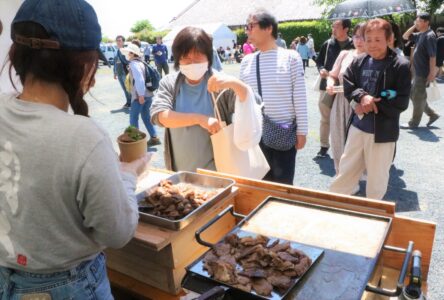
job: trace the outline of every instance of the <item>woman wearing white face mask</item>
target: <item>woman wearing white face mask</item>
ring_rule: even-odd
[[[165,164],[168,169],[176,171],[194,171],[198,168],[216,170],[210,136],[220,130],[221,126],[214,115],[214,107],[210,93],[228,89],[221,95],[218,105],[221,115],[221,119],[229,125],[232,121],[236,98],[242,101],[255,98],[257,102],[261,102],[259,95],[253,95],[251,88],[237,78],[219,73],[214,73],[211,68],[213,55],[212,39],[201,29],[193,27],[185,27],[176,37],[172,46],[173,55],[176,59],[174,67],[178,72],[166,76],[161,80],[158,92],[154,98],[151,110],[151,123],[165,127]]]

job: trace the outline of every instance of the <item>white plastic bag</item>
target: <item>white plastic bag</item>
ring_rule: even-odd
[[[214,158],[217,171],[234,175],[256,179],[262,179],[270,169],[269,165],[259,145],[262,132],[261,121],[254,120],[254,116],[257,112],[255,106],[248,107],[246,106],[241,108],[242,112],[238,111],[235,114],[238,124],[236,128],[234,123],[223,127],[220,131],[215,134],[211,135]],[[220,114],[217,107],[217,102],[222,92],[216,100],[212,94],[215,110],[215,116],[221,121]],[[246,111],[249,115],[245,116],[246,119],[250,118],[254,125],[249,124],[247,125],[241,113]],[[254,132],[250,132],[250,137],[248,137],[248,131],[239,127],[243,124],[248,127]],[[235,142],[235,130],[238,130],[237,137],[239,146]],[[246,99],[250,101],[255,99]],[[242,151],[240,148],[246,148]],[[250,89],[251,95],[253,95]]]
[[[262,118],[261,107],[256,102],[253,91],[250,87],[249,89],[246,100],[242,102],[236,99],[235,104],[235,112],[233,118],[234,130],[233,139],[236,146],[241,150],[245,151],[259,144],[262,136]]]
[[[321,79],[322,79],[320,75],[318,75],[315,82],[313,86],[313,90],[316,91],[320,91],[320,89]]]
[[[427,101],[432,102],[440,100],[441,96],[440,90],[436,82],[437,81],[432,81],[431,83],[430,81],[429,87],[426,88],[427,97]]]

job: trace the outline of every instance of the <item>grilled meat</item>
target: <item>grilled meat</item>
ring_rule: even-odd
[[[204,203],[209,199],[219,192],[219,189],[208,191],[201,190],[190,184],[181,183],[176,185],[169,180],[161,180],[158,187],[154,188],[144,200],[145,203],[144,210],[148,209],[148,213],[165,218],[173,220],[178,220],[184,217]]]
[[[210,251],[204,256],[204,267],[213,278],[227,283],[239,289],[249,292],[253,289],[258,295],[269,296],[274,287],[280,291],[285,291],[290,287],[295,277],[299,277],[304,274],[311,264],[311,260],[302,251],[291,248],[290,242],[281,242],[277,239],[268,245],[269,238],[259,235],[256,237],[246,237],[240,238],[235,234],[230,234],[225,237],[224,241],[219,243]]]

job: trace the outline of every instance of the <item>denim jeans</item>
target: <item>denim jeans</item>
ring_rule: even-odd
[[[263,180],[286,184],[293,185],[294,175],[295,171],[296,153],[297,152],[295,147],[293,147],[289,150],[283,151],[276,150],[265,145],[261,139],[260,147],[269,164],[270,168],[269,172],[265,176]]]
[[[124,92],[126,100],[126,104],[129,106],[131,103],[131,94],[126,90],[125,85],[125,80],[126,76],[125,74],[121,74],[117,76],[119,83],[121,87]]]
[[[157,133],[154,126],[151,124],[150,117],[150,109],[152,102],[152,97],[145,97],[145,101],[143,105],[141,105],[137,99],[133,100],[131,104],[130,115],[130,125],[139,128],[139,115],[141,115],[143,123],[145,124],[146,129],[147,129],[150,136],[151,137],[157,137]]]
[[[105,256],[101,252],[96,258],[82,263],[68,271],[45,274],[24,272],[4,267],[0,267],[0,300],[21,300],[23,296],[27,299],[76,300],[113,300],[109,282],[106,271]]]

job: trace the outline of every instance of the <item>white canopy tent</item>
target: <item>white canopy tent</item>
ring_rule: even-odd
[[[205,32],[211,35],[213,39],[213,47],[216,49],[221,46],[225,49],[228,47],[232,48],[233,44],[233,40],[236,41],[236,35],[229,27],[222,23],[211,23],[207,24],[203,24],[191,25],[190,26],[202,28]],[[170,57],[172,54],[171,47],[174,40],[176,36],[182,29],[187,26],[179,26],[172,29],[163,39],[163,43],[167,46],[169,55]]]

